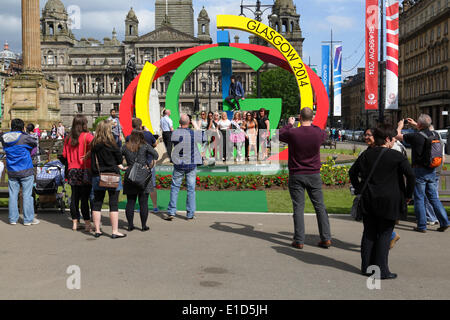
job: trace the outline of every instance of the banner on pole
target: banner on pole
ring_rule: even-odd
[[[322,81],[326,89],[328,96],[329,94],[329,90],[330,76],[329,78],[330,72],[330,46],[328,45],[322,45]]]
[[[342,51],[343,47],[341,45],[335,46],[334,55],[334,65],[333,69],[334,69],[333,73],[334,79],[334,116],[338,117],[342,116],[341,110],[342,108]]]
[[[379,11],[378,0],[366,0],[366,58],[365,81],[365,110],[377,110],[379,101],[378,86],[378,45]]]
[[[386,36],[387,40],[386,47],[387,54],[386,63],[386,109],[397,110],[398,108],[398,95],[399,91],[398,86],[399,42],[399,4],[398,0],[386,0]]]

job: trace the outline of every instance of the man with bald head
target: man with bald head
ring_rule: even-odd
[[[196,172],[197,166],[202,164],[202,158],[197,144],[206,142],[206,135],[200,130],[193,131],[189,127],[190,123],[190,119],[188,115],[182,114],[180,118],[180,128],[172,133],[172,142],[174,146],[172,154],[172,160],[174,164],[174,169],[172,179],[170,198],[166,220],[170,221],[176,216],[177,206],[177,201],[179,192],[183,178],[186,177],[187,193],[186,208],[188,221],[195,218],[196,202],[195,194],[196,180]]]
[[[305,237],[304,215],[305,197],[305,188],[315,209],[318,223],[321,241],[317,244],[321,247],[328,248],[331,246],[331,235],[329,221],[323,198],[322,189],[322,182],[320,174],[321,165],[320,154],[320,147],[327,137],[326,132],[320,128],[312,124],[314,115],[313,110],[309,108],[305,108],[301,110],[300,119],[301,127],[294,128],[295,118],[290,118],[287,125],[280,130],[280,141],[287,143],[289,148],[289,158],[288,163],[290,175],[289,178],[289,189],[293,205],[294,216],[293,214],[295,230],[292,246],[298,249],[303,249]]]

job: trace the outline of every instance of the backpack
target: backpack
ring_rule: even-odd
[[[425,167],[432,168],[436,168],[442,165],[443,159],[443,146],[441,141],[438,135],[433,131],[431,136],[427,136],[424,132],[420,132],[421,135],[426,138],[422,155],[422,163]]]

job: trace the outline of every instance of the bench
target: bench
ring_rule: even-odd
[[[326,146],[327,147],[336,149],[336,141],[330,139],[326,140],[322,145],[326,150]]]
[[[450,206],[450,171],[444,170],[442,170],[440,175],[440,179],[438,191],[440,201],[441,201],[444,206]]]

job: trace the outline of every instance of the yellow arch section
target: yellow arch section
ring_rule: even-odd
[[[313,109],[313,92],[311,82],[303,61],[292,45],[281,35],[273,29],[256,20],[240,16],[230,15],[217,15],[217,29],[235,29],[251,33],[265,40],[273,45],[287,60],[296,78],[301,99],[301,107],[302,109],[307,107]]]
[[[148,62],[147,62],[144,67],[139,80],[136,93],[136,116],[142,120],[144,126],[148,128],[154,135],[155,133],[151,123],[149,107],[149,103],[150,93],[153,81],[158,69],[156,66]]]

